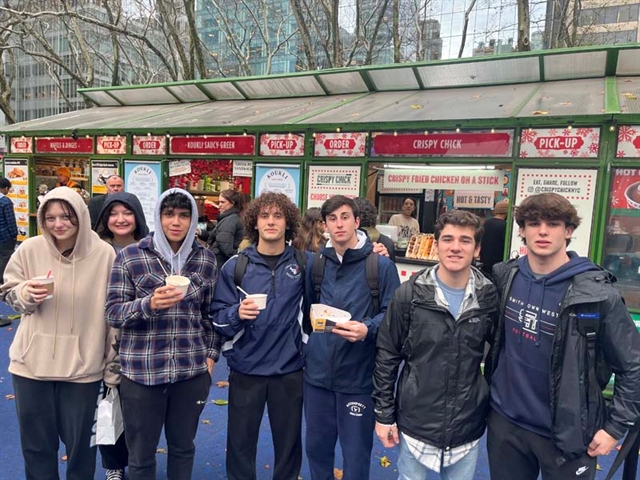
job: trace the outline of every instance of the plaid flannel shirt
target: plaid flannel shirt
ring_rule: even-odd
[[[466,456],[470,451],[478,445],[479,439],[457,447],[444,449],[439,448],[413,438],[401,432],[402,438],[406,444],[409,451],[417,461],[432,471],[439,473],[441,469],[448,467],[456,463]]]
[[[215,256],[207,249],[195,242],[181,273],[192,280],[184,300],[168,309],[152,311],[150,301],[155,290],[165,284],[166,271],[171,271],[170,265],[153,249],[152,234],[140,241],[123,249],[116,257],[111,273],[107,292],[106,317],[110,326],[121,329],[120,357],[123,375],[132,381],[145,385],[155,385],[178,382],[192,378],[207,371],[206,358],[218,359],[222,339],[213,329],[211,307],[217,276]]]
[[[10,198],[0,194],[0,243],[6,243],[16,240],[18,233],[14,209],[14,205]]]

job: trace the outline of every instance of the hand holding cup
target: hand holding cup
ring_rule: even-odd
[[[150,300],[152,310],[161,310],[170,308],[180,302],[184,297],[183,291],[177,287],[170,285],[166,285],[156,289]]]
[[[34,302],[40,303],[47,299],[51,299],[53,297],[54,285],[54,279],[50,276],[37,276],[27,282],[26,286],[26,290]]]

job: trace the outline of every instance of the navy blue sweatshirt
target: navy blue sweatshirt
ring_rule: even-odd
[[[587,258],[578,256],[575,252],[568,252],[570,261],[549,274],[542,276],[534,274],[531,270],[526,255],[518,259],[518,270],[506,299],[506,308],[504,312],[504,351],[493,375],[491,389],[491,404],[494,410],[522,428],[547,437],[551,437],[550,393],[549,389],[550,377],[549,367],[552,345],[562,301],[572,278],[577,274],[598,268]]]

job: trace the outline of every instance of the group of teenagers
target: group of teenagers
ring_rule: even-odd
[[[260,426],[266,405],[276,459],[271,471],[275,480],[297,480],[303,460],[302,415],[306,422],[304,445],[312,480],[334,480],[336,442],[340,441],[344,480],[369,479],[374,432],[387,449],[399,445],[397,469],[401,480],[425,480],[431,471],[444,480],[471,480],[474,476],[480,440],[486,430],[491,479],[496,480],[555,480],[595,478],[596,456],[608,454],[640,418],[640,336],[609,273],[566,248],[581,219],[567,199],[553,193],[528,196],[513,213],[529,254],[495,266],[491,281],[472,264],[478,256],[483,228],[478,216],[454,209],[438,217],[434,233],[439,263],[423,270],[401,285],[387,248],[372,241],[361,227],[359,205],[344,196],[331,197],[319,210],[328,239],[316,254],[291,247],[300,225],[300,211],[284,194],[267,192],[250,202],[241,215],[249,246],[220,265],[211,249],[197,240],[198,206],[185,190],[171,188],[160,196],[154,214],[154,232],[149,233],[139,200],[125,191],[106,196],[93,232],[88,207],[74,190],[63,187],[49,191],[38,209],[38,224],[43,234],[24,241],[9,260],[0,294],[22,317],[9,353],[26,480],[58,479],[57,453],[60,439],[67,449],[67,480],[94,479],[96,458],[93,438],[97,400],[105,388],[119,388],[125,432],[114,446],[100,446],[103,464],[111,478],[121,478],[125,466],[130,480],[156,480],[156,450],[163,428],[167,444],[167,479],[188,480],[192,477],[198,421],[208,397],[213,368],[222,352],[230,369],[226,461],[229,480],[256,480],[256,455]],[[336,324],[330,332],[312,332],[309,305],[320,303],[350,312],[351,320]],[[596,373],[605,367],[617,375],[612,402],[606,406]],[[164,282],[172,273],[190,278],[187,294]],[[56,280],[53,298],[35,277],[49,274]],[[242,292],[268,294],[264,310]],[[581,328],[587,320],[594,330]]]

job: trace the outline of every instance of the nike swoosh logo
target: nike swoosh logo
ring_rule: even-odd
[[[584,467],[580,467],[576,472],[576,475],[580,475],[587,471],[590,468],[587,466],[582,466]]]

